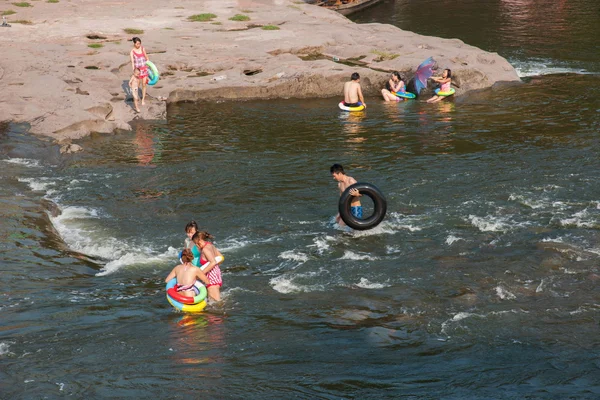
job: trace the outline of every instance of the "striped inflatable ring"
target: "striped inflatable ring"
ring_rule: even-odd
[[[173,278],[167,283],[166,288],[167,292],[166,297],[168,302],[175,308],[181,311],[186,312],[194,313],[203,311],[207,304],[205,298],[196,304],[184,304],[176,300],[169,295],[169,289],[175,288],[176,282],[176,278]],[[204,288],[204,292],[206,292],[206,288]],[[202,293],[194,298],[194,299],[202,294]],[[203,296],[206,297],[206,294]],[[198,284],[198,282],[195,283]]]
[[[167,294],[173,299],[183,304],[191,304],[189,305],[197,304],[206,298],[207,294],[207,290],[205,286],[201,282],[197,280],[194,285],[198,292],[198,295],[191,297],[182,295],[181,293],[177,291],[176,287],[172,287],[167,290]]]

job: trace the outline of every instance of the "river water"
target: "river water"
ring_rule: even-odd
[[[337,99],[269,101],[171,106],[168,121],[136,124],[132,133],[92,136],[81,143],[87,151],[61,158],[55,146],[27,134],[23,125],[0,126],[0,266],[0,398],[124,398],[145,396],[183,398],[414,398],[449,399],[598,398],[600,394],[599,324],[600,320],[600,188],[597,183],[600,112],[600,67],[598,7],[595,1],[386,2],[354,18],[362,22],[383,21],[430,35],[453,36],[503,55],[520,68],[524,83],[481,92],[433,105],[417,101],[388,104],[371,99],[364,114],[343,114],[336,109]],[[189,219],[195,219],[216,237],[215,243],[225,255],[223,301],[199,315],[178,314],[165,301],[163,279],[173,266]],[[381,225],[369,231],[348,232],[334,225],[338,193],[328,169],[335,162],[343,163],[350,175],[378,186],[387,195],[388,215]],[[423,4],[432,12],[422,16]]]

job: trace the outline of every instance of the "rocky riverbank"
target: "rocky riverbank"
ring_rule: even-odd
[[[0,3],[0,12],[6,15],[11,27],[0,28],[2,55],[0,59],[0,121],[29,122],[32,133],[44,135],[60,140],[79,138],[93,132],[111,132],[117,129],[130,129],[129,122],[135,118],[163,119],[169,102],[271,98],[302,98],[339,96],[343,85],[353,71],[360,72],[365,97],[377,96],[390,71],[398,70],[410,78],[418,64],[432,55],[441,68],[452,68],[457,86],[457,95],[476,89],[487,88],[500,81],[519,81],[516,71],[503,57],[468,45],[459,40],[422,36],[383,24],[355,24],[335,12],[299,1],[285,0],[211,0],[203,1],[177,0],[167,3],[154,0],[107,1],[89,0],[59,2]],[[148,90],[150,96],[140,115],[135,114],[127,92],[127,85],[131,72],[129,54],[132,36],[139,36],[151,59],[161,71],[160,83]],[[31,4],[20,8],[14,4]]]

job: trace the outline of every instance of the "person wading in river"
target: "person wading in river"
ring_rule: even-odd
[[[354,178],[345,174],[342,164],[335,164],[330,167],[330,172],[334,180],[338,182],[338,186],[340,195],[350,186],[358,182]],[[352,189],[350,193],[353,197],[351,204],[351,212],[353,216],[357,218],[362,219],[363,213],[362,206],[359,199],[361,195],[357,189]],[[336,221],[341,227],[346,225],[343,221],[339,213],[338,213],[336,217]]]

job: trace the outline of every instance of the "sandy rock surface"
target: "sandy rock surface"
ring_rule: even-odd
[[[136,118],[164,119],[168,102],[268,98],[303,98],[340,96],[343,84],[353,72],[359,72],[367,103],[375,99],[391,71],[398,70],[411,79],[416,67],[427,57],[433,56],[440,68],[452,68],[457,86],[457,95],[476,89],[489,87],[499,81],[519,81],[515,69],[502,57],[465,44],[457,39],[443,39],[419,35],[384,24],[355,24],[338,13],[296,0],[176,0],[167,2],[154,0],[105,1],[91,0],[61,0],[57,3],[30,1],[31,7],[17,7],[12,2],[1,0],[0,12],[16,11],[6,17],[12,27],[0,29],[0,121],[30,122],[32,133],[47,135],[59,139],[83,137],[91,132],[111,132],[116,129],[131,129],[128,122]],[[148,90],[146,104],[139,115],[134,112],[127,86],[131,73],[129,58],[133,36],[139,36],[149,56],[161,73],[161,80]],[[191,22],[189,16],[204,13],[217,15],[209,22]],[[246,21],[229,20],[239,14],[249,17]],[[126,29],[144,30],[138,34],[126,33]]]

